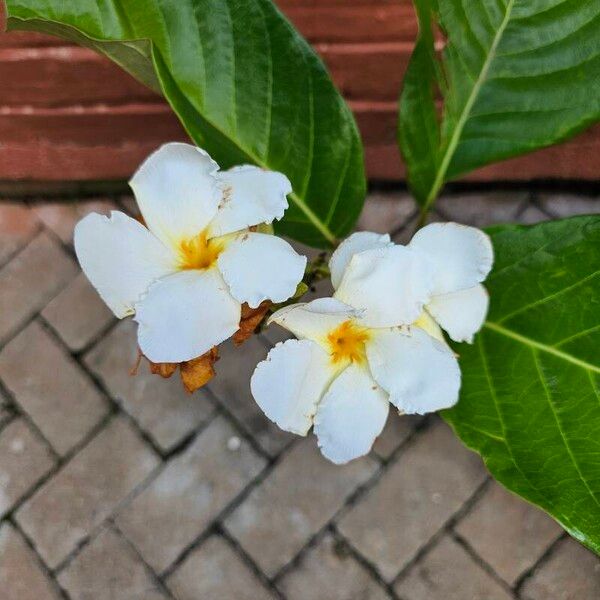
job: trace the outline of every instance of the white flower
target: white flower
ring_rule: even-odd
[[[437,338],[444,339],[432,318],[457,342],[472,342],[474,334],[481,328],[488,310],[489,297],[481,282],[485,280],[493,264],[493,249],[489,237],[479,229],[455,223],[434,223],[423,228],[416,233],[408,246],[395,245],[388,236],[367,232],[359,232],[352,235],[339,246],[331,258],[330,265],[333,285],[336,289],[335,297],[351,305],[368,309],[370,321],[376,325],[392,325],[417,323]]]
[[[479,284],[489,272],[493,258],[490,241],[483,232],[454,224],[435,225],[422,229],[407,248],[393,244],[388,236],[365,232],[352,235],[333,254],[330,265],[335,297],[287,307],[274,314],[270,319],[295,334],[298,339],[278,344],[257,367],[251,381],[252,394],[265,414],[283,429],[305,436],[313,425],[323,455],[335,463],[343,463],[367,453],[384,426],[390,402],[401,412],[422,414],[452,406],[457,402],[460,385],[460,370],[455,356],[446,343],[431,314],[456,338],[469,338],[480,327],[487,308],[487,296]]]
[[[228,338],[239,328],[242,302],[254,308],[267,299],[280,303],[292,296],[304,272],[306,258],[297,254],[287,242],[273,235],[251,231],[250,227],[281,218],[288,205],[286,195],[292,191],[285,175],[245,165],[222,173],[206,152],[189,144],[171,143],[161,147],[144,162],[130,182],[147,228],[122,212],[112,211],[110,218],[91,213],[77,224],[74,237],[76,253],[84,272],[118,318],[132,315],[139,324],[138,339],[141,351],[152,362],[182,362],[198,357]]]

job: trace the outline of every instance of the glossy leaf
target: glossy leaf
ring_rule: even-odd
[[[533,227],[503,226],[490,230],[496,255],[495,268],[486,283],[491,300],[488,320],[472,345],[457,344],[463,378],[460,402],[444,415],[464,442],[482,455],[491,473],[509,489],[541,507],[557,519],[570,534],[595,551],[600,553],[600,215],[539,224]]]
[[[409,69],[401,99],[400,124],[400,145],[407,164],[411,187],[421,205],[431,205],[445,182],[486,164],[532,151],[564,140],[600,119],[600,3],[591,0],[455,0],[414,0],[419,17],[421,32]],[[443,100],[439,142],[436,148],[424,143],[424,139],[436,139],[438,125],[429,117],[435,110],[433,89],[437,88]],[[447,37],[442,57],[438,59],[434,53],[431,20],[435,22]],[[413,76],[415,71],[422,73],[422,77]]]
[[[164,94],[194,141],[207,149],[223,167],[249,162],[270,169],[284,172],[292,182],[291,207],[278,227],[279,231],[308,244],[325,247],[351,230],[361,210],[365,193],[365,184],[362,147],[352,115],[331,81],[321,61],[270,0],[178,0],[174,3],[155,0],[8,0],[8,29],[28,29],[54,34],[81,43],[105,54],[147,85]]]

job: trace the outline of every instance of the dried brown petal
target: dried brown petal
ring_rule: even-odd
[[[258,326],[261,322],[272,305],[272,301],[264,301],[256,308],[252,309],[245,302],[242,306],[241,318],[238,331],[233,336],[234,345],[238,346],[251,337]]]
[[[149,360],[149,366],[151,373],[159,375],[164,378],[170,378],[177,369],[180,363],[154,363]]]
[[[215,375],[214,363],[219,359],[218,349],[215,345],[210,351],[199,357],[185,362],[180,363],[180,373],[183,384],[186,390],[191,393],[202,387],[212,379]]]

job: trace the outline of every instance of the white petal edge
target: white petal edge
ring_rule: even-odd
[[[129,181],[144,219],[149,229],[166,244],[177,250],[182,241],[191,239],[201,233],[215,216],[222,194],[216,175],[218,166],[205,151],[192,145],[183,143],[169,143],[162,146],[147,158]]]
[[[350,364],[332,383],[319,404],[314,421],[314,432],[318,439],[318,443],[322,453],[327,459],[336,464],[343,464],[368,453],[377,437],[382,431],[388,416],[389,404],[387,395],[373,380],[366,368]]]
[[[135,313],[134,306],[143,296],[153,282],[175,271],[177,264],[177,258],[170,249],[165,246],[140,223],[119,211],[111,211],[110,218],[96,213],[91,213],[78,222],[74,231],[74,246],[82,270],[108,306],[119,319]]]
[[[472,343],[474,335],[481,329],[487,315],[489,304],[489,296],[486,289],[480,284],[474,287],[442,295],[434,296],[427,306],[427,310],[438,323],[449,335],[455,341]]]
[[[288,206],[287,196],[292,190],[291,184],[287,177],[280,172],[268,171],[252,165],[243,165],[217,174],[223,191],[223,196],[216,214],[209,227],[209,237],[215,237],[239,231],[251,226],[262,224],[269,224],[274,221],[282,218]]]
[[[371,327],[390,327],[414,322],[422,312],[424,304],[430,299],[431,285],[430,272],[423,257],[405,246],[394,245],[365,251],[353,256],[345,271],[340,285],[333,296],[355,308],[365,310],[363,318],[364,324]]]
[[[368,362],[373,376],[380,386],[389,393],[391,403],[404,413],[411,414],[424,414],[450,407],[457,403],[461,377],[459,367],[455,356],[447,345],[433,338],[417,327],[412,327],[409,335],[396,330],[384,330],[377,332],[367,343],[366,348]]]
[[[153,362],[182,362],[201,356],[214,346],[229,338],[239,327],[242,306],[229,293],[226,284],[216,268],[205,271],[190,270],[178,272],[163,279],[151,286],[146,296],[136,307],[136,314],[134,318],[139,324],[138,337],[139,346],[144,355]]]
[[[300,339],[308,339],[316,342],[323,346],[327,347],[327,334],[347,320],[360,318],[361,312],[333,298],[320,298],[307,303],[299,303],[282,308],[271,316],[268,323],[276,323],[291,332]]]
[[[450,222],[451,223],[433,223],[419,230],[410,242],[409,247],[424,253],[430,259],[434,274],[434,287],[433,294],[438,295],[470,288],[485,280],[491,269],[494,259],[492,243],[488,235],[478,229],[473,227]]]
[[[266,299],[276,303],[285,301],[293,295],[304,274],[307,259],[297,253],[287,241],[273,235],[249,232],[237,236],[234,240],[228,243],[226,249],[219,255],[218,266],[234,298],[241,302],[247,302],[250,307],[255,308]]]
[[[394,245],[388,234],[380,234],[372,232],[356,232],[351,235],[342,242],[334,252],[331,257],[329,263],[332,284],[335,290],[340,285],[345,270],[353,256],[358,253],[375,248],[381,248]]]
[[[251,390],[254,398],[267,417],[278,425],[281,429],[300,435],[306,435],[313,423],[313,418],[322,395],[337,372],[331,367],[327,354],[316,344],[307,340],[289,340],[275,346],[269,353],[266,359],[258,364],[251,379]]]

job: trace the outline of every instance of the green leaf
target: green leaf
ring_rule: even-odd
[[[365,183],[362,146],[353,117],[331,81],[321,61],[270,0],[178,0],[174,3],[155,0],[8,0],[8,29],[28,29],[58,35],[90,47],[106,55],[147,85],[164,94],[195,143],[207,149],[223,168],[247,162],[286,173],[292,183],[291,205],[284,218],[277,226],[278,231],[311,245],[328,247],[351,230],[361,210],[365,194]]]
[[[472,346],[466,344],[454,345],[459,354],[463,379],[460,402],[444,415],[465,444],[481,454],[493,476],[511,490],[550,513],[574,537],[600,554],[600,216],[590,216],[540,224],[532,227],[504,226],[490,229],[496,256],[494,269],[486,283],[491,301],[488,319]]]
[[[407,164],[411,186],[420,204],[428,206],[434,201],[445,182],[486,164],[532,151],[565,140],[600,119],[600,2],[586,0],[473,0],[467,3],[462,0],[414,0],[422,31],[411,61],[401,100],[400,121],[400,145]],[[435,112],[434,96],[427,92],[435,83],[444,99],[438,147],[425,144],[424,138],[436,139],[438,125],[422,115]],[[430,22],[433,18],[448,38],[441,60],[435,58]],[[439,74],[432,80],[435,65]],[[422,79],[416,76],[419,70],[423,73]]]

